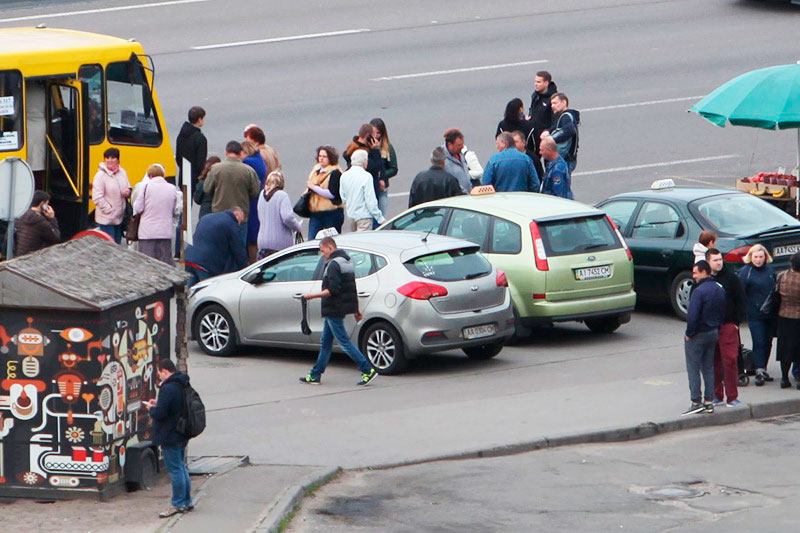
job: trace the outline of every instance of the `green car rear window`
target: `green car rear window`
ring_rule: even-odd
[[[618,248],[622,246],[605,216],[599,215],[598,216],[538,223],[546,253],[550,256],[570,255],[588,252],[599,252]]]
[[[475,249],[459,249],[420,256],[405,263],[406,269],[413,275],[439,281],[458,281],[477,278],[487,275],[491,272],[492,268],[489,262]]]

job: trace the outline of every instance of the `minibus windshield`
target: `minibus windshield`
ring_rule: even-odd
[[[106,71],[108,134],[109,141],[116,144],[123,144],[157,146],[161,144],[162,134],[156,114],[150,89],[147,83],[144,67],[136,59],[127,61],[109,63]]]

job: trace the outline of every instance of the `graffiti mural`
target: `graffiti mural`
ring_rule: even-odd
[[[162,357],[169,357],[170,343],[169,294],[165,292],[99,313],[30,311],[4,308],[0,314],[0,487],[34,487],[84,490],[88,489],[103,490],[112,484],[123,481],[127,448],[151,439],[151,421],[142,403],[156,396],[155,362]]]

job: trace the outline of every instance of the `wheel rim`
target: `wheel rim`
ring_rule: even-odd
[[[688,313],[689,304],[691,289],[693,285],[693,280],[689,278],[681,281],[678,287],[675,297],[678,308],[685,314]]]
[[[215,312],[211,312],[202,317],[199,327],[199,337],[201,342],[211,351],[218,352],[224,349],[228,344],[230,340],[230,326],[226,318],[221,313]]]
[[[396,351],[396,347],[395,342],[391,335],[388,331],[381,329],[375,329],[367,338],[366,346],[367,356],[373,366],[379,369],[385,369],[391,366],[395,359]]]

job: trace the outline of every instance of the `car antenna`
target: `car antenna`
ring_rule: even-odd
[[[433,231],[434,227],[432,226],[428,231],[424,237],[422,238],[422,242],[425,243],[427,243],[427,239],[431,232]]]

